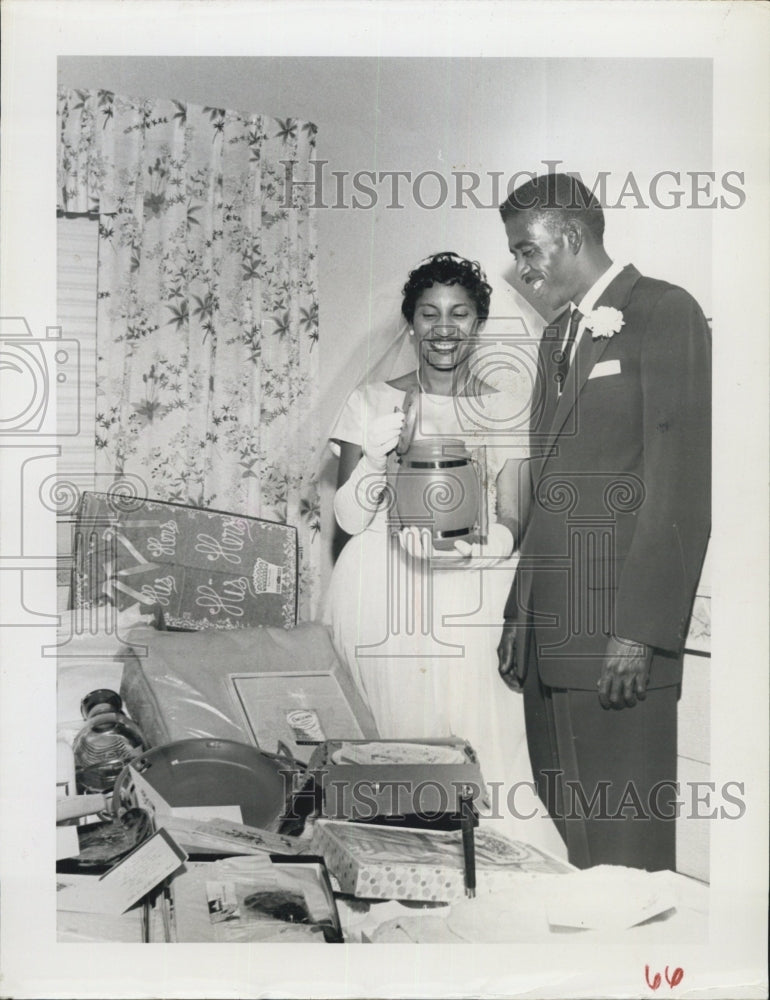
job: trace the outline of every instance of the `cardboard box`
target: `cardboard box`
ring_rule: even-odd
[[[371,820],[379,816],[418,816],[433,820],[442,815],[459,813],[459,794],[465,786],[470,788],[474,802],[485,802],[485,784],[475,752],[467,741],[457,738],[431,740],[327,740],[313,752],[308,769],[320,791],[321,813],[327,819]]]
[[[238,515],[146,499],[85,492],[82,498],[75,527],[72,599],[74,608],[90,608],[108,599],[121,610],[132,605],[160,609],[166,627],[195,630],[207,628],[228,629],[257,625],[291,627],[296,624],[297,598],[297,531],[291,526]]]
[[[342,892],[362,898],[450,902],[464,897],[464,865],[461,833],[432,831],[327,820],[316,820],[310,850],[322,855],[331,874],[336,878]],[[480,826],[475,832],[476,875],[478,890],[482,892],[510,887],[523,876],[570,873],[571,866],[525,843],[511,840]]]

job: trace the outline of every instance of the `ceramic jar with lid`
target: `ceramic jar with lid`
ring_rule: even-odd
[[[440,550],[451,550],[457,540],[474,541],[479,527],[480,500],[481,494],[478,474],[470,453],[461,440],[450,438],[433,438],[424,440],[413,440],[406,452],[399,456],[397,472],[391,484],[394,496],[391,516],[401,527],[411,525],[430,528],[434,547]]]

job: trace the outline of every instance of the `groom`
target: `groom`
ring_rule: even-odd
[[[539,793],[566,840],[570,861],[579,867],[613,863],[655,870],[675,867],[677,703],[682,675],[682,648],[710,528],[710,332],[700,307],[685,290],[612,262],[603,245],[604,215],[598,200],[579,181],[565,174],[549,174],[517,187],[500,209],[519,277],[542,304],[543,315],[564,310],[542,337],[531,419],[528,506],[517,575],[506,606],[504,629],[498,649],[500,674],[510,687],[523,691],[529,752]]]

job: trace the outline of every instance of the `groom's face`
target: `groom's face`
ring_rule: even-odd
[[[516,213],[505,222],[510,252],[514,256],[519,278],[529,286],[533,298],[543,303],[543,313],[561,308],[574,298],[578,282],[578,276],[575,256],[570,247],[566,234],[557,223],[544,221],[543,217],[530,211]]]

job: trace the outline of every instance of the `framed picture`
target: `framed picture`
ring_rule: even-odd
[[[269,752],[276,752],[284,748],[297,758],[304,759],[309,755],[308,748],[329,739],[361,739],[366,737],[338,678],[333,672],[296,671],[298,672],[230,674],[234,697],[253,740],[260,748]]]

